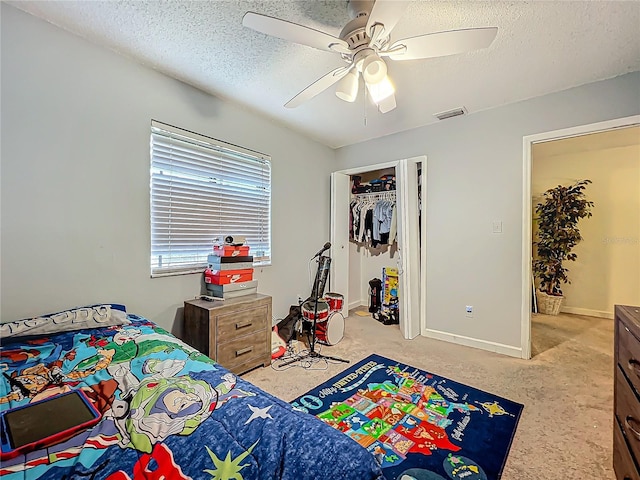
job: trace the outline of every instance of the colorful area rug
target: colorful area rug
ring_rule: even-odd
[[[327,381],[291,402],[294,407],[312,414],[349,436],[366,448],[378,459],[387,480],[495,480],[500,479],[523,406],[512,401],[377,355],[371,355]]]

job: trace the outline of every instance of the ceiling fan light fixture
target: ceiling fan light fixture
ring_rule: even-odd
[[[376,84],[383,81],[386,77],[387,73],[387,67],[384,61],[376,53],[372,53],[363,60],[362,69],[363,76],[367,84]]]
[[[385,75],[383,79],[377,83],[373,84],[366,82],[366,85],[372,100],[376,105],[380,105],[384,100],[390,97],[395,93],[395,89],[389,78]]]
[[[396,102],[395,97],[394,95],[390,95],[384,99],[378,104],[378,108],[381,113],[386,113],[396,108]]]
[[[349,102],[354,102],[357,96],[358,90],[358,73],[356,69],[352,69],[349,73],[338,82],[335,94],[339,99]]]

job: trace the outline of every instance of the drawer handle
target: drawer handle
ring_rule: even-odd
[[[640,432],[634,428],[631,424],[631,422],[638,423],[638,421],[634,418],[632,416],[628,415],[625,419],[625,427],[635,436],[637,440],[640,440]]]
[[[631,371],[633,371],[633,373],[640,378],[640,362],[637,360],[632,358],[628,362],[628,366]]]
[[[236,350],[236,357],[243,355],[252,351],[253,349],[253,347],[247,347],[245,348],[240,350]]]
[[[249,327],[251,326],[253,322],[248,322],[241,324],[242,323],[237,323],[235,324],[236,330],[244,328]]]

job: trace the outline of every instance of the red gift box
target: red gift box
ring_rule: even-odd
[[[235,270],[211,270],[209,269],[205,270],[205,283],[217,285],[223,285],[233,283],[239,283],[253,280],[253,268],[249,269]]]
[[[212,248],[215,255],[223,257],[240,256],[248,256],[250,247],[248,246],[220,245],[216,245]]]

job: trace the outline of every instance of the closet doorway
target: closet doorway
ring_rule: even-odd
[[[399,271],[399,327],[405,339],[415,338],[426,327],[426,253],[420,242],[425,239],[426,220],[422,218],[420,222],[419,214],[427,210],[418,202],[426,203],[426,156],[412,158],[338,171],[331,174],[331,242],[332,246],[331,289],[344,295],[343,314],[346,318],[350,307],[355,307],[354,302],[366,305],[360,294],[350,291],[350,269],[349,212],[351,197],[351,176],[364,174],[376,170],[395,169],[396,186],[397,238],[397,249],[394,254],[394,261]],[[418,172],[421,172],[422,193],[418,195]]]

